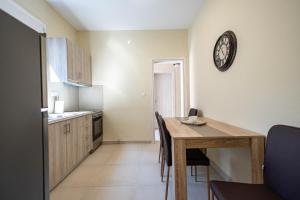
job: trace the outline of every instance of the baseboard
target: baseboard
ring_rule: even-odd
[[[232,177],[228,176],[214,161],[210,160],[210,164],[213,169],[217,172],[219,176],[221,176],[222,179],[226,181],[231,181],[233,180]]]
[[[103,144],[150,144],[155,142],[146,140],[145,141],[141,140],[143,141],[103,141]]]

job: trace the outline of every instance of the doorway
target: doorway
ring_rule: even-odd
[[[156,111],[164,117],[180,117],[184,116],[184,87],[183,64],[183,60],[162,60],[153,62],[153,102],[154,112]],[[153,113],[154,127],[154,137],[156,141],[159,140],[159,134],[157,121]]]

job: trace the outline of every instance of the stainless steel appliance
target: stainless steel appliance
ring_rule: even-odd
[[[88,111],[92,111],[94,112],[93,117],[93,134],[94,150],[102,144],[103,138],[103,111],[102,113],[103,105],[103,86],[99,85],[94,85],[91,87],[83,87],[79,88],[79,110]]]
[[[45,35],[42,35],[26,25],[0,9],[0,89],[1,93],[0,104],[1,113],[0,118],[0,158],[1,162],[0,167],[0,199],[7,200],[49,200],[48,169],[48,131],[47,94],[47,87],[45,57]]]
[[[103,141],[103,112],[101,111],[99,112],[95,112],[92,116],[92,121],[93,139],[93,150],[97,149],[102,143]]]

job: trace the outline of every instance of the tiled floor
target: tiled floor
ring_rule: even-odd
[[[95,152],[91,155],[76,169],[57,187],[52,191],[50,200],[164,200],[165,182],[160,182],[160,165],[158,162],[158,155],[159,143],[154,144],[130,144],[108,145],[103,145]],[[206,182],[199,182],[195,183],[194,178],[190,176],[190,171],[188,167],[187,173],[188,177],[188,184],[189,200],[207,200],[207,189]],[[199,180],[206,180],[206,172],[205,168],[198,167]],[[169,200],[173,199],[172,178],[171,173],[169,196]],[[219,177],[212,171],[210,177],[219,179]]]

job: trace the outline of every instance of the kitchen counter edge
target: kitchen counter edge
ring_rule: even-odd
[[[61,117],[56,119],[50,120],[48,120],[48,125],[50,125],[56,123],[61,122],[72,119],[80,117],[87,115],[90,115],[96,112],[90,111],[83,111],[81,112],[73,112],[77,114],[75,114],[71,116]]]

